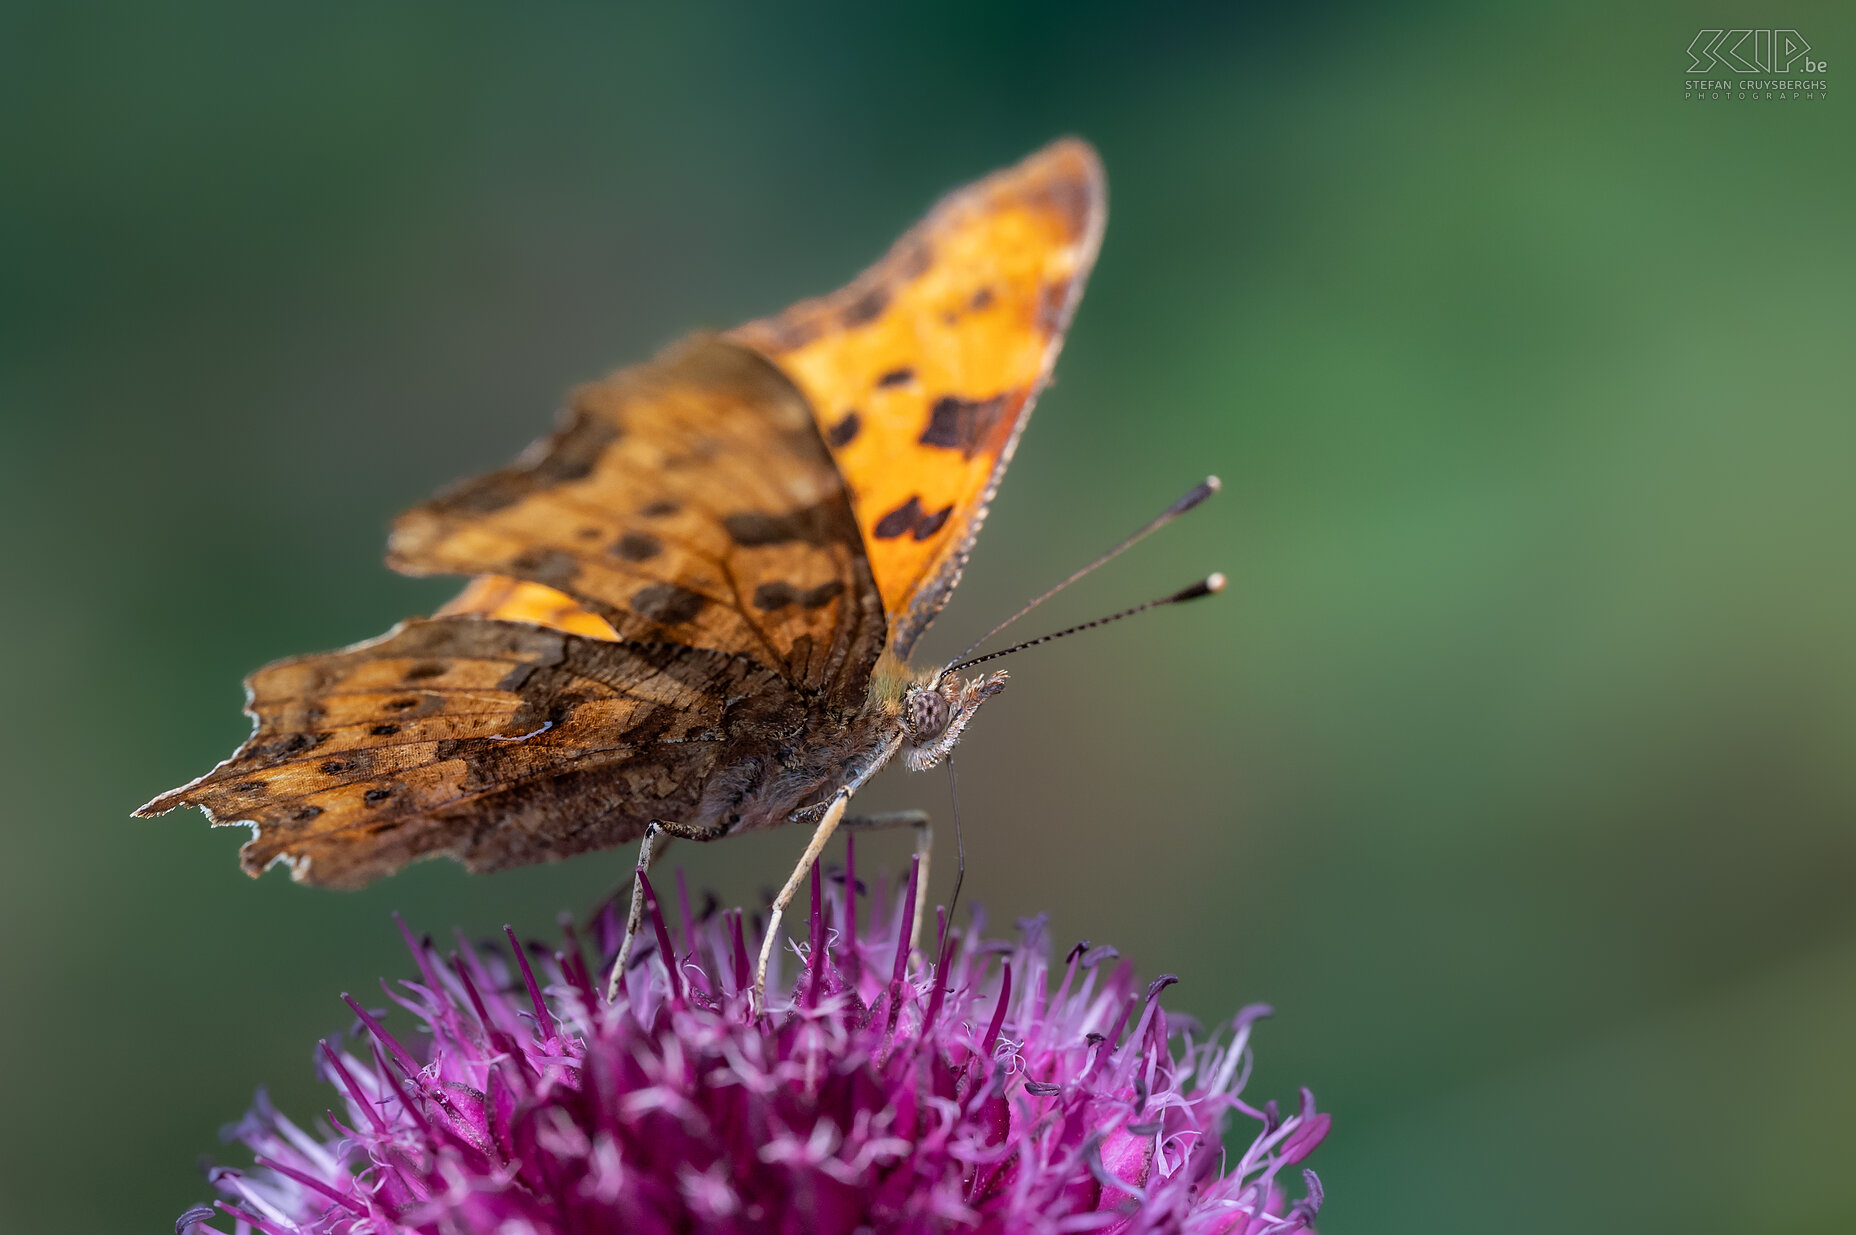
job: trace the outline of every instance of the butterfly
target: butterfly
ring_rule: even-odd
[[[470,575],[471,583],[437,613],[338,651],[277,661],[246,679],[253,736],[213,771],[140,807],[142,817],[198,805],[215,825],[249,824],[240,862],[252,875],[280,862],[306,884],[354,888],[425,857],[447,855],[489,872],[643,840],[641,872],[669,836],[703,840],[800,821],[816,824],[812,844],[775,905],[775,921],[860,787],[895,757],[921,770],[944,760],[1005,674],[964,679],[940,666],[910,668],[909,653],[952,594],[1038,394],[1047,382],[1101,242],[1107,204],[1101,163],[1087,143],[1067,138],[948,196],[848,287],[722,334],[693,335],[650,360],[573,391],[556,429],[504,469],[462,483],[400,516],[389,535],[389,564],[403,573]]]

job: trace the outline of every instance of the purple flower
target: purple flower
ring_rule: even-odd
[[[420,975],[386,994],[420,1021],[418,1034],[400,1037],[355,999],[355,1047],[321,1044],[321,1070],[342,1101],[316,1132],[292,1122],[263,1099],[230,1133],[254,1151],[254,1169],[210,1172],[224,1200],[182,1216],[176,1232],[361,1233],[752,1232],[1178,1233],[1182,1235],[1276,1235],[1308,1229],[1322,1199],[1318,1179],[1304,1170],[1305,1197],[1290,1203],[1277,1178],[1317,1147],[1330,1126],[1305,1089],[1295,1115],[1243,1103],[1251,1025],[1269,1009],[1253,1005],[1208,1041],[1159,1005],[1167,976],[1142,989],[1112,949],[1079,946],[1053,965],[1040,919],[1022,923],[1017,943],[983,939],[979,923],[945,941],[937,966],[900,947],[913,913],[913,880],[895,904],[878,889],[864,922],[836,886],[824,896],[815,870],[809,935],[791,982],[770,974],[770,1014],[755,1015],[748,996],[752,948],[737,910],[672,927],[651,898],[655,948],[632,966],[620,1001],[606,1006],[575,937],[550,957],[461,945],[448,959],[407,935]],[[1230,1111],[1256,1122],[1246,1148],[1226,1150],[1219,1135]],[[616,942],[609,913],[598,928],[609,955]]]

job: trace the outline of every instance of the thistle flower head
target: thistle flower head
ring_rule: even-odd
[[[770,974],[769,1013],[752,1008],[749,935],[738,911],[670,922],[651,898],[652,949],[631,968],[620,1000],[607,1005],[573,935],[559,952],[460,946],[448,958],[407,934],[419,976],[386,992],[417,1021],[418,1033],[394,1034],[380,1012],[348,1000],[358,1021],[352,1045],[320,1044],[320,1066],[340,1102],[312,1132],[260,1100],[230,1134],[254,1151],[254,1168],[211,1171],[221,1201],[182,1216],[176,1231],[322,1235],[581,1232],[1040,1233],[1078,1232],[1279,1235],[1308,1229],[1322,1196],[1313,1172],[1302,1171],[1304,1196],[1290,1203],[1278,1178],[1314,1150],[1329,1128],[1306,1089],[1294,1115],[1242,1101],[1256,1005],[1206,1040],[1160,1005],[1169,976],[1141,988],[1112,949],[1081,946],[1053,961],[1041,919],[1022,922],[1015,942],[985,939],[979,921],[928,957],[909,955],[914,882],[859,914],[855,873],[827,892],[814,872],[808,940],[794,946],[792,979]],[[1231,1114],[1250,1123],[1243,1148],[1225,1149],[1220,1132]],[[609,956],[616,942],[609,914],[597,933]]]

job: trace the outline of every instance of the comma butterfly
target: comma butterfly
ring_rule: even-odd
[[[298,882],[352,888],[439,853],[485,872],[644,840],[641,871],[668,836],[705,840],[794,821],[819,824],[774,919],[833,830],[843,820],[847,798],[896,755],[918,771],[942,761],[1005,674],[964,680],[946,668],[909,669],[910,650],[950,596],[1078,302],[1104,230],[1106,184],[1089,145],[1067,138],[945,198],[876,265],[840,291],[720,335],[701,335],[573,393],[559,427],[507,468],[461,484],[400,517],[390,533],[390,565],[403,572],[473,575],[463,593],[435,614],[341,651],[282,660],[247,679],[254,735],[214,771],[145,805],[138,816],[196,804],[216,823],[253,826],[240,860],[250,874],[283,861]]]

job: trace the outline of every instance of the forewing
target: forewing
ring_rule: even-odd
[[[575,391],[560,428],[507,469],[467,482],[400,517],[391,533],[389,561],[402,572],[487,575],[445,610],[532,621],[594,637],[674,643],[744,655],[774,670],[795,687],[858,690],[882,646],[885,620],[843,482],[825,448],[806,400],[774,366],[748,349],[714,338],[696,338],[656,359]]]
[[[730,333],[776,361],[809,400],[835,461],[851,490],[856,517],[891,626],[890,645],[903,656],[951,594],[1037,394],[1047,380],[1098,249],[1106,214],[1106,189],[1100,162],[1087,143],[1067,138],[944,199],[877,264],[844,289]]]
[[[720,754],[742,737],[792,724],[798,704],[778,674],[743,657],[671,644],[614,643],[534,626],[466,617],[410,621],[378,639],[339,651],[277,662],[249,677],[247,711],[257,723],[253,737],[214,771],[145,805],[136,814],[157,815],[182,805],[200,805],[216,824],[252,823],[255,834],[240,856],[253,875],[279,860],[290,864],[297,881],[355,887],[423,857],[447,853],[480,872],[556,858],[635,840],[652,818],[693,819]]]

